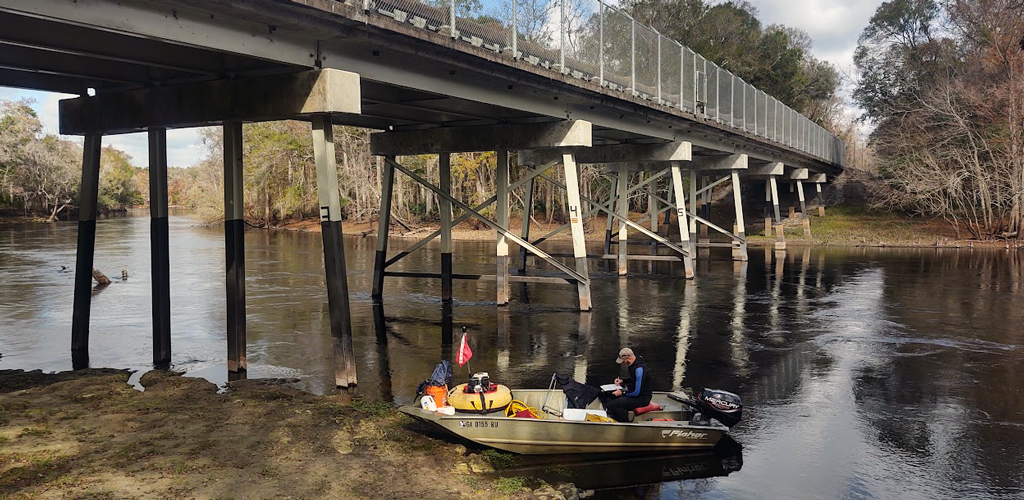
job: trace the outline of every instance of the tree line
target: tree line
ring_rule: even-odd
[[[878,173],[883,183],[879,204],[946,219],[960,235],[976,238],[1020,238],[1024,214],[1024,20],[1024,0],[890,0],[879,7],[860,37],[854,61],[862,75],[853,95],[875,127],[870,139],[878,160]]]
[[[33,109],[31,100],[9,101],[0,101],[0,212],[9,214],[38,215],[54,220],[71,215],[76,209],[81,179],[82,147],[76,142],[50,134],[44,134],[41,121]],[[107,212],[120,210],[146,202],[148,171],[133,166],[129,155],[108,145],[101,150],[101,171],[98,198],[99,209]]]

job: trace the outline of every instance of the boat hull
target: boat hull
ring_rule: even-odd
[[[457,413],[451,416],[424,410],[415,405],[400,407],[402,412],[456,435],[480,444],[511,452],[525,454],[543,454],[616,453],[649,451],[662,452],[713,448],[728,430],[723,425],[694,425],[686,421],[648,421],[627,423],[579,421],[556,419],[509,418],[499,414],[482,415],[467,413]]]

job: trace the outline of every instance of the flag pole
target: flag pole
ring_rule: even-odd
[[[467,331],[467,327],[462,325],[463,340],[461,341],[467,345],[468,345],[468,340],[466,339]],[[472,373],[469,359],[466,360],[467,370],[467,374],[471,379]]]

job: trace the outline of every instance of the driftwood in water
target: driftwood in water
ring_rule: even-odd
[[[92,272],[93,279],[100,285],[105,286],[110,284],[111,280],[108,278],[100,271],[95,267],[93,267]]]

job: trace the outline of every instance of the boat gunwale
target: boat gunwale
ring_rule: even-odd
[[[561,424],[590,424],[606,426],[610,425],[631,427],[684,429],[720,431],[727,434],[730,428],[720,423],[711,421],[706,425],[695,425],[685,421],[653,421],[649,420],[625,422],[606,422],[541,418],[518,418],[506,416],[503,412],[497,411],[488,414],[470,413],[457,413],[453,415],[441,414],[437,412],[425,410],[414,404],[402,405],[399,410],[411,416],[425,419],[439,425],[444,426],[443,422],[458,420],[513,420],[519,422],[541,422]],[[668,395],[678,393],[656,391],[654,395],[670,399]],[[522,391],[547,391],[548,389],[517,389]],[[446,429],[457,435],[462,435],[452,429]],[[514,395],[516,389],[512,389]]]

